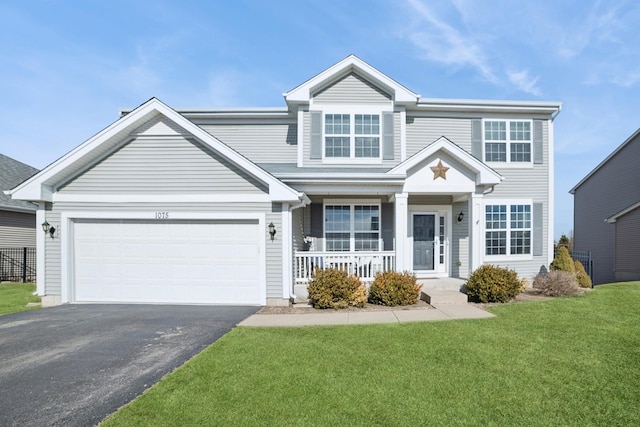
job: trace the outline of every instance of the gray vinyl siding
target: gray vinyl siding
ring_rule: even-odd
[[[313,94],[314,102],[318,104],[387,104],[392,100],[391,96],[364,79],[356,74],[351,73],[329,86]]]
[[[614,273],[614,254],[619,254],[624,248],[615,249],[615,225],[606,223],[605,219],[610,217],[639,201],[640,171],[637,164],[640,157],[640,137],[636,137],[624,146],[575,190],[574,195],[574,249],[581,251],[591,251],[594,267],[594,284],[600,284],[612,282],[616,280]]]
[[[616,280],[640,280],[640,207],[618,218],[615,224],[615,274]]]
[[[469,244],[470,240],[469,231],[469,220],[470,216],[468,210],[468,202],[460,202],[452,204],[452,228],[451,233],[452,237],[451,246],[451,277],[468,278],[469,272]],[[462,221],[458,223],[457,218],[461,211],[464,216]]]
[[[56,228],[56,239],[46,236],[45,241],[45,295],[61,295],[61,254],[60,233],[67,232],[60,224],[60,212],[45,211],[45,217],[46,221]]]
[[[267,298],[282,298],[283,294],[282,288],[283,284],[282,269],[283,260],[282,255],[282,235],[276,234],[274,240],[271,240],[270,236],[265,228],[266,248],[266,294]],[[274,203],[266,216],[266,224],[274,223],[276,230],[282,230],[282,208],[280,203]]]
[[[452,203],[452,197],[448,195],[422,195],[410,194],[408,200],[408,205],[448,205]]]
[[[344,167],[344,164],[323,164],[322,159],[311,159],[311,120],[309,111],[303,111],[303,136],[302,140],[303,148],[303,165],[306,167],[323,167],[330,169],[333,167]],[[393,137],[394,145],[394,159],[384,160],[380,163],[368,164],[350,164],[349,166],[355,169],[359,167],[386,167],[390,168],[400,163],[401,149],[401,117],[399,112],[394,112],[394,133]]]
[[[305,233],[304,224],[304,212],[305,208],[300,208],[292,210],[292,229],[293,251],[301,251],[305,250],[304,237]]]
[[[238,167],[211,150],[205,147],[181,137],[173,137],[169,139],[143,138],[135,139],[59,189],[63,193],[137,194],[220,193],[229,193],[258,194],[266,190],[263,185],[242,171]]]
[[[406,153],[408,158],[443,136],[470,153],[471,153],[471,119],[465,118],[420,117],[412,116],[407,112],[406,139]]]
[[[236,123],[234,124],[216,124],[200,125],[203,129],[215,137],[255,163],[297,163],[297,124],[250,124]]]
[[[543,131],[542,135],[544,149],[541,164],[528,164],[522,167],[517,167],[515,163],[510,163],[509,167],[491,166],[504,177],[503,181],[494,187],[493,191],[484,197],[485,204],[489,204],[493,201],[500,202],[508,202],[514,199],[529,199],[534,203],[542,203],[542,242],[532,243],[532,260],[512,260],[496,262],[488,261],[488,262],[515,270],[519,276],[530,280],[539,272],[542,267],[548,268],[549,260],[549,207],[552,202],[549,198],[549,161],[548,138],[548,121],[543,121],[542,126]],[[539,248],[541,244],[541,252],[533,253],[534,247]],[[532,240],[535,234],[533,229],[534,221],[532,221]]]
[[[36,247],[36,218],[35,213],[26,213],[0,210],[0,247]]]

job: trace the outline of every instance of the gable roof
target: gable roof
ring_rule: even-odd
[[[269,186],[269,196],[274,201],[297,201],[301,200],[302,195],[261,168],[156,98],[152,98],[146,102],[119,119],[91,138],[62,157],[44,169],[39,173],[10,191],[11,195],[16,199],[39,201],[52,201],[52,195],[55,190],[54,186],[61,183],[100,160],[112,150],[133,130],[154,117],[161,115],[169,119],[199,140],[248,173]]]
[[[353,72],[366,79],[383,89],[392,95],[396,104],[416,104],[420,96],[416,94],[352,54],[298,86],[283,95],[287,104],[308,103],[314,91],[324,87],[348,74]]]
[[[23,163],[0,153],[0,210],[29,211],[35,211],[36,207],[31,203],[20,200],[14,200],[8,195],[3,192],[11,189],[37,173],[38,169]]]
[[[409,170],[417,165],[421,162],[439,151],[444,151],[459,161],[465,166],[476,173],[476,185],[485,185],[489,186],[498,184],[505,178],[491,168],[445,137],[443,136],[424,148],[387,172],[389,174],[407,174]]]
[[[620,151],[626,146],[636,139],[637,136],[640,135],[640,127],[628,138],[590,172],[577,184],[568,192],[573,195],[577,189],[601,168],[612,158]]]

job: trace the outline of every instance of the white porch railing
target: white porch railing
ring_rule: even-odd
[[[372,282],[376,273],[395,269],[395,251],[366,251],[344,252],[318,252],[296,251],[294,258],[294,279],[296,284],[305,284],[309,281],[316,266],[323,268],[336,268],[344,270],[348,273],[358,276],[362,282]]]

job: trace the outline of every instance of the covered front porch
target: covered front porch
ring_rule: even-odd
[[[371,283],[377,273],[391,270],[413,272],[421,280],[451,278],[465,278],[481,263],[483,248],[482,228],[484,207],[483,195],[503,178],[483,163],[445,138],[441,138],[383,175],[375,175],[376,182],[362,180],[360,186],[314,182],[298,187],[307,194],[311,204],[292,211],[293,283],[299,291],[309,282],[315,268],[337,267],[357,276],[365,283]]]

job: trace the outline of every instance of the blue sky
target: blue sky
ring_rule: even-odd
[[[154,95],[173,107],[284,107],[282,94],[352,53],[424,97],[562,101],[564,106],[555,123],[556,137],[556,236],[572,231],[573,201],[568,191],[640,126],[640,1],[547,0],[517,1],[491,0],[381,0],[163,1],[91,1],[0,1],[0,152],[41,169],[115,120],[120,107],[135,107]]]

